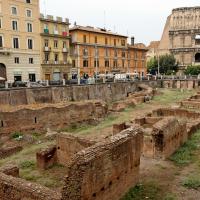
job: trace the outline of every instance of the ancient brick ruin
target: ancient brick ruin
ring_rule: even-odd
[[[11,109],[8,111],[0,111],[0,134],[5,134],[14,132],[19,131],[17,132],[30,131],[45,131],[49,128],[58,130],[66,127],[74,123],[88,123],[93,122],[105,117],[107,115],[108,109],[106,104],[100,101],[89,101],[81,103],[66,103],[53,105],[53,104],[45,106],[46,105],[38,105],[34,108],[24,108],[18,107],[20,108]]]
[[[40,185],[31,183],[16,177],[11,176],[6,174],[5,170],[0,171],[0,198],[3,200],[11,199],[12,200],[17,200],[21,199],[28,200],[90,200],[94,199],[102,200],[118,199],[139,181],[139,172],[141,147],[143,136],[141,129],[137,127],[131,127],[115,135],[105,139],[100,142],[91,141],[63,134],[59,135],[57,141],[57,146],[41,151],[37,153],[37,161],[42,163],[38,164],[38,168],[46,169],[54,163],[60,163],[68,166],[68,172],[66,172],[66,176],[61,194],[58,193]]]
[[[135,123],[143,127],[144,136],[142,154],[146,157],[160,159],[158,158],[164,159],[168,158],[170,156],[181,146],[186,142],[188,138],[186,128],[186,123],[184,122],[179,122],[176,118],[172,117],[143,117],[145,118],[140,118],[135,120]]]

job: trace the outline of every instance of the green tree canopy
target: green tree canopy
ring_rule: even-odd
[[[190,66],[189,65],[185,71],[185,74],[188,75],[199,75],[200,73],[200,65],[195,66],[193,65]]]
[[[164,74],[169,75],[176,73],[178,70],[178,64],[174,56],[170,54],[165,54],[167,55],[163,55],[159,57],[159,63],[160,69],[159,67],[160,74]],[[147,64],[148,72],[154,75],[157,73],[158,73],[158,59],[155,57],[151,59]]]

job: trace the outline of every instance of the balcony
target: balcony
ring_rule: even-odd
[[[64,53],[68,53],[68,49],[67,48],[63,48],[62,52]]]
[[[44,47],[44,51],[47,52],[51,51],[51,47],[46,47],[48,46]]]
[[[6,55],[10,55],[11,51],[11,49],[10,48],[0,47],[0,54]]]
[[[62,66],[63,65],[69,65],[68,61],[60,61],[48,60],[50,61],[43,60],[42,66],[43,65],[57,65],[55,66],[60,65]]]
[[[45,28],[47,29],[44,29],[44,33],[47,34],[49,34],[49,29]]]
[[[65,37],[67,37],[69,34],[65,31],[66,32],[62,32],[62,36]]]

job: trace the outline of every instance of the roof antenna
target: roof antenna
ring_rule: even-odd
[[[106,11],[104,9],[104,28],[106,31]]]
[[[46,0],[44,0],[44,11],[45,17],[47,15],[46,2]]]

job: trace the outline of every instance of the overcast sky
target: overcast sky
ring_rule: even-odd
[[[69,19],[72,26],[76,20],[78,25],[88,25],[98,27],[104,27],[105,23],[106,28],[112,31],[127,35],[127,32],[129,37],[134,36],[137,43],[138,42],[142,42],[147,45],[150,41],[155,40],[160,40],[167,16],[170,15],[172,9],[177,7],[194,6],[200,6],[200,0],[97,0],[40,0],[41,13],[70,18]]]

